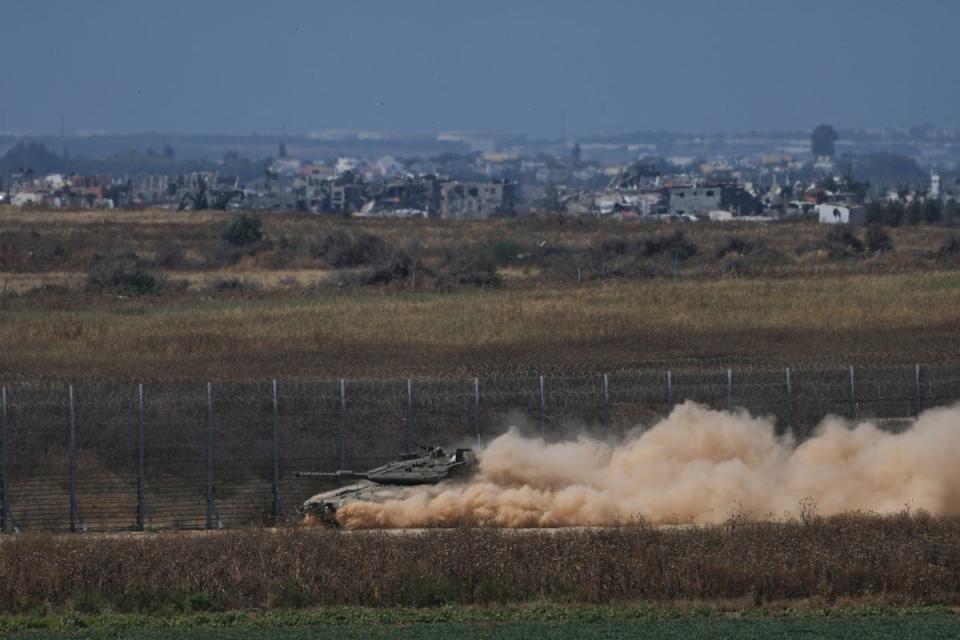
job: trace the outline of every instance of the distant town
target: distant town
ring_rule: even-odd
[[[619,219],[664,218],[687,221],[764,220],[803,216],[827,223],[927,223],[960,218],[960,132],[925,126],[896,129],[839,131],[826,124],[808,132],[737,135],[698,135],[658,133],[541,141],[518,137],[454,133],[418,137],[362,132],[329,132],[304,136],[185,136],[92,134],[48,136],[0,135],[0,204],[43,209],[138,208],[284,211],[359,217],[474,219],[528,215],[597,216]]]

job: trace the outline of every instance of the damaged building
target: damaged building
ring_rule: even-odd
[[[387,181],[378,187],[363,208],[360,214],[371,216],[438,217],[441,205],[440,179],[432,174],[417,177],[407,176]]]
[[[689,215],[714,211],[728,211],[737,215],[757,215],[763,212],[763,206],[761,201],[749,193],[741,186],[737,184],[709,184],[697,185],[691,185],[673,186],[668,188],[669,212],[674,215]]]
[[[310,175],[299,179],[294,186],[298,209],[317,213],[350,214],[365,216],[416,216],[438,218],[486,218],[498,215],[513,215],[515,208],[515,183],[504,180],[485,182],[461,182],[433,175],[405,176],[381,182],[367,182],[350,171],[333,178],[318,179]]]
[[[504,180],[496,180],[491,182],[462,182],[451,181],[442,183],[440,189],[440,217],[447,219],[479,219],[497,216],[512,216],[515,210],[515,183]]]

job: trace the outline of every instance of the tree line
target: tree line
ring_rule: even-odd
[[[936,200],[927,199],[913,201],[905,204],[900,202],[882,201],[873,201],[867,205],[865,217],[868,224],[877,224],[896,227],[901,226],[927,224],[945,224],[954,225],[960,223],[960,203],[953,201],[942,203]]]

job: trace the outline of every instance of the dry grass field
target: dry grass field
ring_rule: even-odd
[[[339,293],[184,294],[121,299],[80,294],[49,294],[9,298],[0,317],[0,374],[245,379],[294,376],[371,375],[390,370],[438,374],[451,371],[476,372],[521,365],[533,368],[574,367],[601,369],[674,359],[797,363],[812,360],[867,363],[880,360],[933,362],[954,359],[960,338],[960,272],[946,271],[880,275],[823,276],[817,278],[613,281],[586,286],[561,286],[497,290],[462,290],[448,293],[376,289]]]
[[[228,247],[220,236],[233,214],[205,212],[129,211],[50,212],[3,209],[0,215],[0,372],[8,377],[50,375],[162,378],[262,379],[274,376],[378,376],[385,372],[435,375],[520,366],[535,369],[574,367],[596,370],[673,360],[796,362],[811,360],[929,362],[954,358],[960,334],[960,272],[951,228],[918,227],[889,230],[894,250],[872,251],[863,245],[864,230],[839,240],[818,224],[683,224],[542,219],[465,222],[354,219],[292,214],[263,214],[264,240],[245,248]],[[96,266],[116,255],[157,278],[158,290],[143,295],[90,285]]]

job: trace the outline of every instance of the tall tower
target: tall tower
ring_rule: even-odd
[[[940,175],[935,172],[931,169],[930,187],[929,191],[929,195],[930,199],[935,199],[935,200],[940,198],[940,183],[941,179]]]

